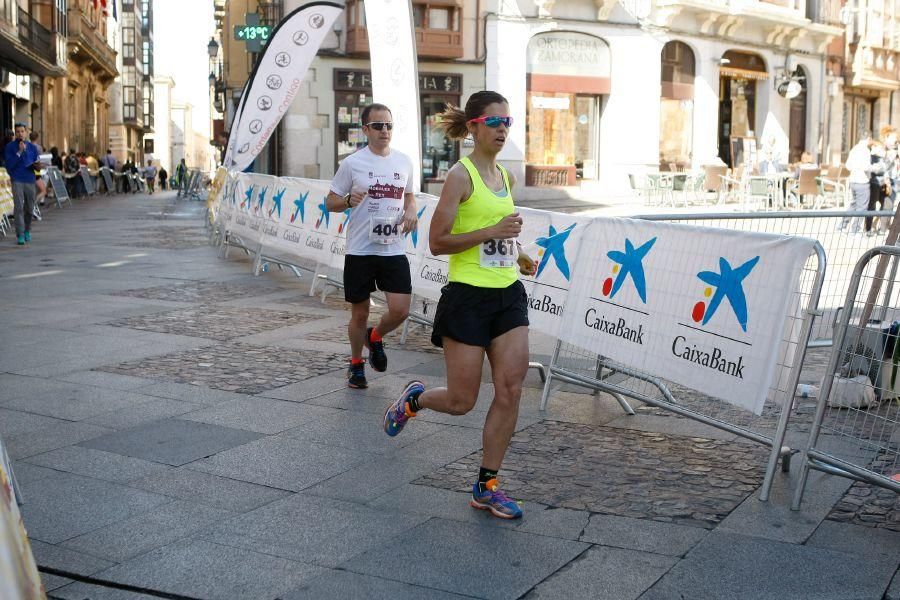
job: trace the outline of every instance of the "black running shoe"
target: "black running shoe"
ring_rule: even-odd
[[[364,363],[350,364],[348,371],[348,387],[356,389],[363,389],[367,388],[367,381],[365,375],[365,367]]]
[[[379,372],[383,372],[386,371],[387,365],[387,357],[384,348],[383,341],[375,342],[371,340],[371,334],[374,328],[367,328],[366,341],[366,345],[369,350],[369,361],[373,369]]]

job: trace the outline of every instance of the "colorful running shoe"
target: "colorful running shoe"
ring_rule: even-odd
[[[366,338],[366,345],[369,350],[369,361],[373,369],[379,372],[384,372],[387,367],[387,357],[385,353],[383,341],[378,341],[376,342],[371,340],[371,335],[374,328],[371,327],[367,329]]]
[[[24,238],[26,242],[30,242],[31,240],[31,235],[30,231],[25,231],[24,234]]]
[[[356,389],[363,389],[367,388],[367,381],[365,375],[365,363],[359,363],[355,364],[351,363],[348,370],[348,387]]]
[[[402,430],[406,423],[410,418],[415,417],[417,413],[410,410],[408,402],[411,398],[417,396],[425,391],[424,383],[415,380],[408,383],[401,394],[398,399],[390,404],[385,411],[383,423],[384,431],[391,437],[396,436]]]
[[[509,519],[521,518],[523,513],[521,508],[517,502],[511,499],[500,489],[498,480],[495,478],[489,480],[485,485],[484,491],[481,491],[477,481],[473,486],[472,498],[470,501],[470,505],[475,508],[483,510],[488,510],[495,516],[500,518]]]

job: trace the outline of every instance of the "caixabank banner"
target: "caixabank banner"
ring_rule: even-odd
[[[801,269],[814,248],[814,240],[626,219],[596,218],[586,227],[574,265],[573,281],[559,338],[593,352],[759,413],[766,399],[776,362],[790,303]]]

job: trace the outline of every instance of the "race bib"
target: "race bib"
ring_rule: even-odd
[[[395,217],[385,216],[374,216],[370,218],[369,237],[370,242],[380,244],[387,245],[397,243],[402,238],[401,228],[400,224]]]
[[[504,239],[496,240],[492,239],[486,241],[481,244],[480,257],[480,266],[490,268],[515,267],[516,263],[515,241],[511,239]]]

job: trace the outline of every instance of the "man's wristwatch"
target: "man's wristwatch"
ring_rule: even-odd
[[[347,194],[345,197],[345,203],[347,207],[348,208],[352,208],[352,206],[350,202],[351,194]]]

